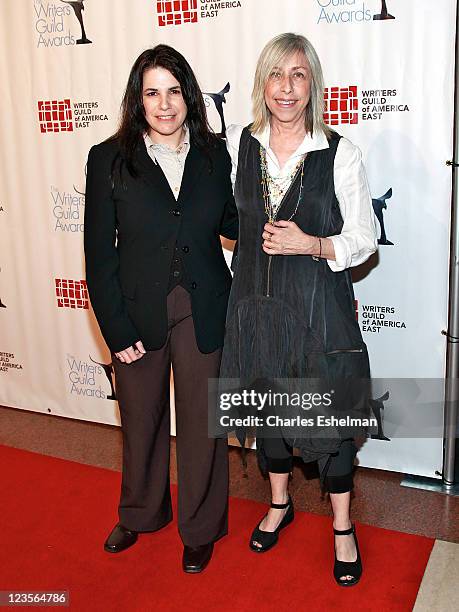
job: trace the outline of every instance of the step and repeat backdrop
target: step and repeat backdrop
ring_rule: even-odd
[[[198,75],[213,129],[221,134],[229,123],[249,124],[251,117],[251,90],[256,60],[265,43],[280,32],[293,31],[307,36],[318,50],[325,73],[326,122],[361,148],[367,170],[379,232],[380,251],[355,273],[356,313],[369,348],[374,382],[373,410],[380,426],[359,452],[360,464],[433,477],[442,464],[442,379],[445,369],[445,340],[440,331],[446,327],[451,175],[444,162],[452,156],[455,20],[454,0],[235,0],[212,2],[205,0],[79,0],[2,0],[0,4],[0,78],[2,83],[0,137],[0,404],[49,414],[114,424],[119,423],[111,358],[98,331],[86,289],[83,252],[85,167],[89,147],[115,132],[121,99],[132,63],[142,50],[162,42],[173,45],[185,55]]]

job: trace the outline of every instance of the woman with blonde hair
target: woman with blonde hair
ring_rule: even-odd
[[[227,131],[227,145],[232,159],[234,192],[239,214],[240,226],[234,278],[230,297],[221,372],[221,378],[239,379],[245,387],[270,389],[278,380],[320,381],[321,388],[330,383],[339,390],[334,407],[337,414],[367,414],[366,386],[350,383],[369,380],[368,355],[355,315],[353,290],[349,267],[361,264],[377,249],[377,239],[370,195],[359,149],[327,127],[324,121],[324,88],[320,61],[311,43],[303,36],[287,33],[273,38],[264,48],[258,61],[252,95],[254,120],[248,127],[230,126]],[[288,493],[288,480],[292,467],[292,450],[296,447],[305,461],[318,460],[322,484],[329,492],[334,515],[335,553],[334,577],[340,586],[355,585],[361,577],[362,567],[355,530],[350,520],[350,493],[352,489],[352,471],[356,450],[353,434],[345,427],[291,429],[280,424],[273,429],[266,420],[257,430],[257,451],[260,465],[269,475],[272,493],[271,507],[251,535],[250,548],[255,552],[265,552],[277,544],[279,532],[294,519],[293,503]]]

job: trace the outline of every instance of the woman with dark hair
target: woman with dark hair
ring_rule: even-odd
[[[119,521],[104,544],[106,552],[121,552],[136,542],[139,533],[157,531],[171,520],[169,477],[170,410],[169,405],[170,367],[174,374],[178,487],[178,527],[184,545],[183,570],[194,574],[203,570],[211,558],[214,541],[227,533],[228,464],[226,440],[208,438],[207,380],[218,376],[231,277],[223,255],[219,235],[236,239],[239,225],[230,182],[231,161],[224,145],[209,129],[200,87],[185,57],[169,46],[159,45],[142,53],[133,65],[122,104],[122,121],[116,135],[90,149],[87,167],[85,223],[86,277],[92,305],[105,341],[112,352],[123,437],[123,467]]]

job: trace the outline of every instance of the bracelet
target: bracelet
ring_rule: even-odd
[[[322,255],[322,246],[321,237],[317,237],[319,241],[319,254],[318,256],[314,256],[313,254],[312,258],[313,260],[319,262]]]

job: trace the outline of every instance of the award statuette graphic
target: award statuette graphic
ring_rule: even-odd
[[[394,15],[389,14],[387,8],[386,4],[386,0],[382,0],[381,3],[381,10],[380,14],[377,14],[373,15],[373,20],[382,20],[395,19]]]
[[[372,411],[375,416],[377,423],[378,430],[376,434],[372,434],[370,438],[387,441],[391,439],[384,435],[383,426],[383,417],[384,403],[389,397],[389,391],[386,391],[382,396],[376,399],[371,399],[370,404]]]
[[[220,92],[216,93],[212,93],[204,92],[204,95],[209,97],[213,100],[216,109],[219,115],[221,122],[221,132],[216,135],[224,138],[226,131],[226,126],[224,116],[223,104],[227,102],[226,101],[225,94],[229,92],[230,88],[230,83],[228,82],[225,86]]]
[[[87,38],[84,26],[83,19],[84,4],[84,0],[61,0],[61,2],[68,4],[72,7],[81,27],[81,38],[77,39],[76,44],[89,44],[93,42]]]
[[[393,245],[394,243],[388,240],[386,234],[384,224],[383,213],[383,209],[387,209],[386,200],[392,197],[392,188],[390,188],[384,195],[379,198],[372,198],[372,204],[375,215],[377,218],[380,226],[381,234],[378,240],[378,244],[383,245]]]
[[[113,379],[114,369],[112,363],[106,364],[98,362],[94,360],[89,356],[91,361],[96,364],[102,367],[109,382],[111,389],[110,395],[107,395],[106,400],[117,400],[116,395],[113,383]]]

